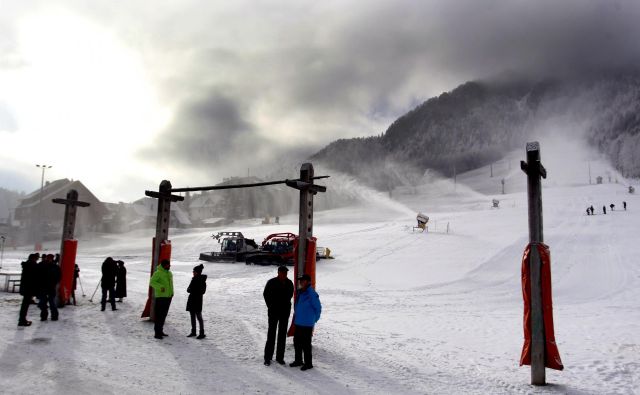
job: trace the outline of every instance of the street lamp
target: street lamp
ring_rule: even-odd
[[[39,251],[42,247],[43,238],[42,229],[43,225],[44,227],[42,201],[43,197],[44,177],[45,170],[51,168],[51,165],[40,164],[36,164],[36,166],[42,169],[41,183],[41,187],[39,201],[39,217],[40,219],[39,224],[39,228],[35,231],[36,237],[36,244],[35,249]]]
[[[3,257],[5,240],[5,236],[0,236],[1,241],[0,250],[0,270],[2,267]]]

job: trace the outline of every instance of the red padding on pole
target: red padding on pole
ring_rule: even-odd
[[[160,248],[159,258],[158,265],[165,259],[170,260],[171,256],[171,240],[166,240],[161,243]],[[149,285],[148,290],[148,297],[143,311],[141,317],[142,318],[150,317],[151,305],[152,289]],[[153,266],[153,256],[152,259],[150,273],[150,277],[153,276],[154,269]],[[152,241],[152,255],[155,250],[155,236]]]
[[[564,369],[555,340],[553,318],[550,250],[548,246],[538,242],[538,250],[541,260],[541,283],[542,293],[543,315],[545,335],[545,367],[558,370]],[[524,343],[519,365],[531,365],[531,294],[530,271],[529,261],[532,244],[529,244],[525,249],[522,261],[522,285],[524,304]]]
[[[309,274],[311,278],[311,285],[315,290],[316,286],[316,238],[312,237],[306,241],[306,245],[305,272],[304,274]],[[297,291],[298,267],[297,263],[298,251],[298,247],[296,243],[296,247],[294,251],[294,304],[297,297]],[[295,328],[294,319],[292,319],[290,327],[287,333],[288,338],[289,337],[293,336],[295,332]],[[295,312],[294,317],[295,319]]]
[[[68,239],[63,241],[63,254],[60,259],[61,278],[58,290],[58,296],[60,305],[65,305],[71,298],[74,272],[75,266],[78,240],[72,239]]]

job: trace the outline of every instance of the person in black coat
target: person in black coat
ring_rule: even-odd
[[[20,282],[20,293],[23,297],[19,315],[18,326],[29,326],[33,323],[27,320],[27,313],[33,297],[38,293],[37,281],[38,281],[37,275],[38,275],[37,259],[36,254],[30,254],[26,262],[22,262],[22,272]]]
[[[202,339],[206,337],[204,331],[202,314],[203,296],[206,291],[206,283],[207,275],[203,275],[202,272],[204,266],[201,264],[193,268],[193,277],[187,289],[189,294],[187,303],[186,310],[190,312],[191,322],[191,333],[186,337],[192,337],[196,336],[196,317],[198,321],[200,330],[197,339]]]
[[[72,299],[72,302],[74,306],[76,305],[76,301],[75,292],[77,288],[77,285],[79,277],[80,270],[78,265],[76,263],[74,266],[74,275],[72,285],[72,291],[71,295]]]
[[[107,300],[107,295],[108,293],[110,303],[113,311],[117,310],[115,303],[115,280],[116,276],[117,266],[116,262],[109,256],[103,263],[101,268],[102,272],[101,285],[102,292],[101,305],[101,311],[105,311]]]
[[[118,302],[123,302],[123,298],[127,296],[127,290],[126,277],[127,271],[122,260],[118,260],[117,262],[116,276],[116,280],[115,297],[118,298]]]
[[[58,321],[58,311],[55,299],[57,286],[61,278],[61,272],[59,266],[54,263],[54,258],[53,254],[43,255],[43,260],[37,266],[39,293],[39,307],[41,311],[41,321],[47,321],[48,317],[48,310],[51,309],[51,321]]]
[[[287,276],[288,268],[283,265],[278,267],[278,272],[277,276],[269,280],[266,284],[263,294],[264,299],[268,309],[268,330],[264,353],[264,364],[269,366],[274,352],[274,346],[276,342],[276,329],[277,331],[277,340],[276,361],[283,366],[285,363],[284,358],[287,328],[288,321],[291,310],[291,300],[293,296],[294,288],[293,283]]]

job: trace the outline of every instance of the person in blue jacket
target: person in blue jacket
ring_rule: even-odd
[[[312,349],[311,342],[314,325],[319,320],[321,313],[321,305],[318,294],[311,286],[311,278],[307,273],[299,277],[299,287],[294,309],[294,321],[295,325],[294,340],[295,360],[288,366],[293,367],[302,366],[300,370],[304,371],[313,368],[312,359]]]

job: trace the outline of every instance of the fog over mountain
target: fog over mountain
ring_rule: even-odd
[[[434,169],[447,176],[489,164],[515,149],[524,149],[525,142],[547,137],[561,136],[591,147],[605,155],[623,176],[640,177],[640,72],[624,70],[585,74],[561,79],[550,78],[534,80],[510,74],[489,80],[468,82],[451,91],[428,100],[392,123],[384,134],[373,137],[337,140],[312,157],[313,161],[320,161],[331,168],[357,175],[370,185],[385,190],[404,183],[413,176],[420,176],[425,169]]]

